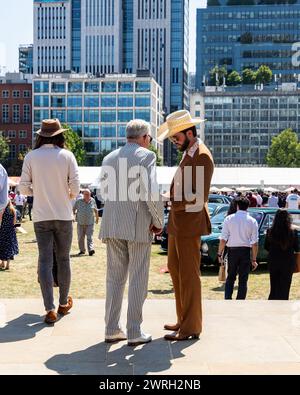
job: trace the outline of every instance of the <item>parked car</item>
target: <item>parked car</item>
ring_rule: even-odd
[[[228,203],[224,204],[216,203],[208,203],[208,208],[212,223],[214,222],[217,226],[219,223],[223,223],[225,217],[228,211],[229,205]],[[161,247],[162,251],[167,252],[168,248],[168,235],[167,231],[168,217],[168,213],[165,218],[165,223],[163,231],[161,237]]]
[[[209,213],[211,218],[220,213],[224,212],[228,213],[227,212],[229,208],[229,204],[210,203],[209,203],[208,202],[208,207]]]
[[[232,199],[231,197],[223,195],[215,194],[209,194],[209,203],[230,204]]]
[[[212,218],[212,234],[201,237],[201,263],[207,265],[218,265],[217,252],[218,251],[219,239],[221,233],[224,220],[226,216],[222,213]],[[248,211],[251,216],[258,222],[259,232],[259,240],[257,260],[259,262],[266,262],[268,253],[264,248],[265,236],[267,231],[272,225],[277,209],[275,208],[250,208]],[[293,222],[293,226],[298,230],[300,239],[300,210],[288,210],[291,214]]]

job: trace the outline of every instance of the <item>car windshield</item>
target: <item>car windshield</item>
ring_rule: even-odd
[[[252,211],[254,212],[248,212],[252,218],[253,217],[257,222],[259,226],[261,222],[263,217],[263,213],[261,212],[256,212]]]
[[[214,224],[219,224],[224,222],[224,220],[227,215],[227,211],[224,211],[216,215],[211,219],[211,223]]]

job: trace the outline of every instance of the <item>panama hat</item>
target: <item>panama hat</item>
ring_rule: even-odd
[[[158,134],[158,140],[163,141],[164,139],[172,137],[178,133],[189,128],[198,125],[206,120],[198,118],[196,119],[191,117],[189,111],[185,110],[179,110],[171,114],[166,118],[166,122],[159,127]]]
[[[41,136],[44,137],[53,137],[67,130],[62,128],[59,120],[57,119],[45,119],[47,120],[43,120],[42,123],[41,129],[39,129],[36,133]]]

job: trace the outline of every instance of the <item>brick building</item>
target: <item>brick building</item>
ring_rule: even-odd
[[[32,85],[31,81],[25,80],[21,73],[7,73],[4,77],[0,77],[0,132],[2,136],[9,138],[9,144],[10,148],[9,159],[13,159],[17,158],[20,152],[25,152],[27,149],[32,147]]]

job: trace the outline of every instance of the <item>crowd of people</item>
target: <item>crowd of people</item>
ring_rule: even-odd
[[[33,223],[39,253],[38,264],[38,277],[46,313],[44,321],[48,324],[54,324],[59,316],[67,315],[73,306],[73,300],[69,293],[71,280],[70,252],[73,235],[73,221],[76,216],[79,255],[87,253],[92,257],[95,253],[93,241],[94,224],[99,222],[99,200],[93,198],[89,190],[80,191],[78,166],[74,154],[65,148],[64,130],[57,118],[43,121],[37,136],[34,149],[25,156],[20,183],[16,194],[8,196],[7,175],[4,168],[0,165],[0,260],[4,269],[8,269],[10,261],[19,252],[15,229],[18,213],[23,219],[27,212]],[[147,295],[152,238],[162,233],[164,218],[164,202],[162,198],[155,199],[148,189],[148,179],[158,189],[155,173],[156,156],[149,148],[152,140],[150,125],[142,120],[134,120],[128,123],[126,130],[127,144],[104,157],[100,179],[102,185],[113,186],[117,192],[114,199],[106,198],[99,237],[106,245],[107,259],[105,320],[105,341],[109,343],[126,340],[129,346],[134,346],[150,342],[153,337],[141,330],[143,305]],[[198,338],[202,330],[202,307],[200,265],[200,248],[201,236],[211,234],[211,226],[207,203],[214,169],[213,157],[207,147],[197,136],[196,126],[204,120],[193,119],[188,111],[182,110],[169,115],[165,123],[159,128],[158,139],[162,141],[167,138],[172,141],[183,156],[170,188],[168,199],[171,203],[168,225],[169,244],[168,253],[168,268],[174,287],[177,323],[164,325],[164,329],[174,333],[165,335],[165,340],[180,341]],[[300,198],[295,189],[289,196],[277,192],[269,195],[249,192],[246,197],[236,191],[222,230],[218,254],[221,265],[227,253],[228,273],[225,288],[225,299],[231,299],[236,278],[239,274],[238,299],[246,299],[249,271],[257,268],[258,224],[247,212],[248,207],[279,207],[272,226],[266,237],[265,247],[269,252],[271,287],[269,299],[288,299],[298,244],[297,233],[293,229],[288,211],[282,208],[299,208]],[[127,174],[135,167],[144,170],[147,180],[138,173],[136,175],[143,198],[123,200],[122,174],[119,162],[126,160]],[[204,169],[200,195],[204,201],[198,199],[197,178],[193,176],[189,181],[192,191],[197,191],[191,200],[186,199],[184,183],[180,184],[181,199],[178,199],[177,176],[183,176],[187,167],[192,168],[195,173],[198,166]],[[123,297],[127,279],[129,279],[128,296],[127,331],[123,330],[120,320]],[[55,307],[53,289],[55,283],[59,289],[59,307]],[[114,170],[114,178],[107,182],[110,176],[108,168]]]

